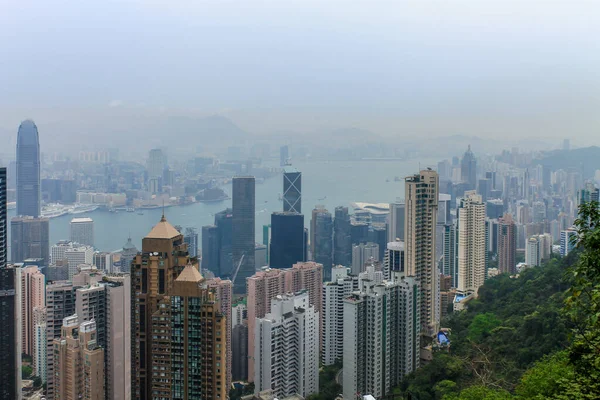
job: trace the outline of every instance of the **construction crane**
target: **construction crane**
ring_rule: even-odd
[[[235,281],[237,277],[237,275],[245,257],[245,251],[240,258],[239,262],[238,263],[233,272],[232,278],[231,279],[232,283],[236,284],[235,283]]]

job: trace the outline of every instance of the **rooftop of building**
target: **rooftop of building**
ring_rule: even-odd
[[[450,194],[440,193],[438,197],[439,201],[451,201],[451,196]]]
[[[389,213],[389,209],[390,207],[389,203],[374,203],[356,202],[351,203],[352,207],[356,210],[360,210],[367,211],[372,214],[385,214]]]
[[[405,249],[405,245],[404,242],[397,238],[396,241],[390,242],[387,245],[387,249],[397,251],[402,251]]]
[[[78,218],[73,218],[71,221],[71,223],[88,223],[93,222],[93,219],[88,217],[82,217]]]
[[[296,170],[298,169],[294,167],[287,165],[289,166],[284,166],[283,169],[284,173],[288,174],[291,173],[300,173],[300,171]]]
[[[195,266],[190,263],[189,262],[179,275],[175,281],[182,282],[200,282],[204,280],[202,275]]]
[[[161,219],[152,229],[145,238],[152,239],[171,239],[182,234],[178,231],[168,222],[163,214]]]

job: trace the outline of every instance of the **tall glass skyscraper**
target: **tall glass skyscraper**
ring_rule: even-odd
[[[469,191],[475,189],[477,184],[476,171],[476,160],[474,155],[469,144],[467,151],[464,154],[464,155],[461,161],[461,179],[463,182],[468,183]]]
[[[301,213],[301,172],[294,169],[285,169],[283,176],[283,212],[290,212]]]
[[[7,237],[8,233],[6,203],[7,205],[7,173],[6,168],[0,168],[0,268],[5,268],[7,263]]]
[[[233,269],[232,237],[233,227],[232,229],[233,212],[231,208],[228,208],[214,215],[214,224],[217,228],[218,234],[218,244],[219,248],[218,263],[219,277],[231,276]]]
[[[255,179],[252,175],[246,177],[234,177],[232,187],[232,207],[233,211],[232,222],[232,235],[233,271],[232,280],[234,284],[234,294],[244,294],[246,291],[246,279],[254,274],[255,269]]]
[[[333,221],[331,213],[326,209],[318,207],[312,211],[311,230],[311,240],[312,256],[314,261],[323,265],[323,272],[324,278],[327,281],[331,279],[331,270],[333,263]]]
[[[219,233],[218,228],[214,225],[202,226],[202,257],[201,266],[203,270],[211,270],[216,276],[221,277],[221,272],[219,266],[219,251],[220,247],[219,242]]]
[[[39,139],[37,127],[33,121],[26,120],[21,123],[18,130],[17,149],[17,215],[25,215],[39,218],[41,211],[40,168],[40,156]]]
[[[352,259],[352,250],[351,227],[350,216],[349,216],[347,207],[339,206],[335,208],[335,216],[333,230],[334,228],[334,252],[333,263],[336,265],[342,265],[348,267],[351,265]]]
[[[270,250],[269,265],[274,268],[290,268],[296,263],[306,261],[305,256],[304,219],[302,214],[287,212],[276,212],[271,214],[271,226],[272,232]]]
[[[7,223],[6,200],[6,168],[0,168],[0,326],[2,326],[0,333],[0,375],[3,381],[0,385],[0,399],[15,399],[20,391],[20,369],[19,362],[21,354],[16,350],[21,348],[18,342],[19,338],[17,334],[16,323],[16,295],[15,274],[16,270],[13,268],[7,268]]]

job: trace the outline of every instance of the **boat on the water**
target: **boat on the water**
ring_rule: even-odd
[[[58,203],[52,203],[42,207],[41,214],[42,218],[54,218],[59,217],[65,215],[69,213],[69,207]]]

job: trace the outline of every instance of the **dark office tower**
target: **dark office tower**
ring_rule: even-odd
[[[493,219],[500,218],[504,213],[504,202],[500,199],[491,199],[486,202],[486,216]]]
[[[369,226],[367,222],[363,222],[351,221],[351,228],[350,232],[351,236],[351,242],[353,245],[363,243],[367,243],[368,241]]]
[[[333,265],[333,221],[331,213],[324,208],[316,208],[312,211],[311,230],[311,241],[312,257],[314,261],[323,265],[323,277],[325,281],[329,281],[331,278],[331,269]]]
[[[21,390],[20,385],[20,374],[19,359],[21,355],[17,349],[20,349],[19,338],[17,334],[16,293],[17,288],[15,274],[16,270],[12,267],[7,267],[5,264],[0,270],[0,323],[2,328],[0,331],[0,375],[2,378],[2,384],[0,384],[0,399],[16,399]]]
[[[292,212],[301,213],[301,172],[294,170],[285,169],[283,176],[283,212]]]
[[[283,166],[281,167],[288,165],[289,161],[289,147],[286,145],[280,147],[280,166]]]
[[[271,215],[271,226],[272,232],[270,250],[270,267],[279,269],[290,268],[296,263],[306,261],[305,256],[304,217],[302,214],[294,213],[276,212]]]
[[[487,179],[480,179],[478,182],[478,186],[477,193],[481,195],[482,197],[482,201],[485,203],[488,199],[490,195],[491,189],[491,180]]]
[[[38,131],[34,122],[30,120],[24,120],[19,127],[17,143],[17,215],[26,215],[34,217],[39,217],[41,210],[40,166],[40,155]]]
[[[468,183],[469,190],[475,189],[477,184],[476,175],[476,160],[474,155],[469,144],[467,151],[465,152],[461,161],[461,181]]]
[[[350,267],[352,263],[352,247],[350,222],[350,218],[347,207],[339,206],[335,208],[334,231],[334,264]]]
[[[486,179],[490,180],[490,191],[496,189],[496,172],[494,171],[489,171],[485,173]]]
[[[309,232],[308,228],[305,227],[304,230],[304,260],[308,260],[309,258],[309,248]]]
[[[63,319],[76,313],[76,296],[74,286],[69,282],[57,282],[46,286],[46,317],[47,355],[53,354],[53,339],[61,337],[61,330],[63,323]],[[46,360],[46,372],[47,382],[46,399],[55,399],[55,370],[54,357],[48,356]]]
[[[214,225],[217,227],[219,248],[218,265],[220,273],[220,277],[231,276],[233,268],[232,237],[232,224],[233,216],[232,209],[229,208],[216,214],[215,215],[215,221]]]
[[[542,182],[543,190],[548,191],[551,189],[551,177],[552,171],[550,166],[544,165],[542,167]]]
[[[235,381],[248,380],[248,327],[246,321],[242,324],[239,324],[233,327],[232,332],[232,351],[233,355],[232,366],[232,379]]]
[[[7,183],[6,168],[0,168],[0,325],[3,329],[0,329],[0,377],[2,377],[2,384],[0,384],[0,399],[17,399],[20,392],[20,374],[19,361],[21,354],[16,350],[20,348],[17,332],[16,297],[15,268],[7,268],[7,223],[6,200]]]
[[[248,176],[248,177],[233,177],[232,204],[233,211],[232,228],[232,237],[233,269],[232,278],[235,294],[244,294],[246,290],[246,279],[255,273],[255,177]]]
[[[376,243],[379,247],[379,260],[384,260],[385,251],[388,243],[387,239],[388,235],[387,228],[385,224],[381,224],[372,224],[368,234],[368,242]]]
[[[7,201],[7,171],[4,167],[0,169],[0,268],[6,267],[8,254],[7,247],[8,244],[7,239],[8,232],[7,215],[7,211],[6,207]]]
[[[219,264],[219,232],[217,227],[213,225],[202,226],[202,257],[201,268],[204,270],[208,270],[214,273],[218,277],[222,276],[220,271]]]
[[[452,170],[450,162],[448,160],[444,160],[437,163],[437,171],[440,177],[440,180],[445,179],[450,179],[451,177],[451,170]]]
[[[506,214],[501,218],[499,219],[498,232],[498,267],[499,273],[503,273],[516,274],[516,238],[517,240],[516,226],[510,214]]]
[[[26,259],[33,258],[39,258],[44,260],[43,266],[48,266],[50,261],[49,248],[49,218],[34,218],[30,216],[14,217],[11,221],[11,260],[13,263],[22,262]]]

